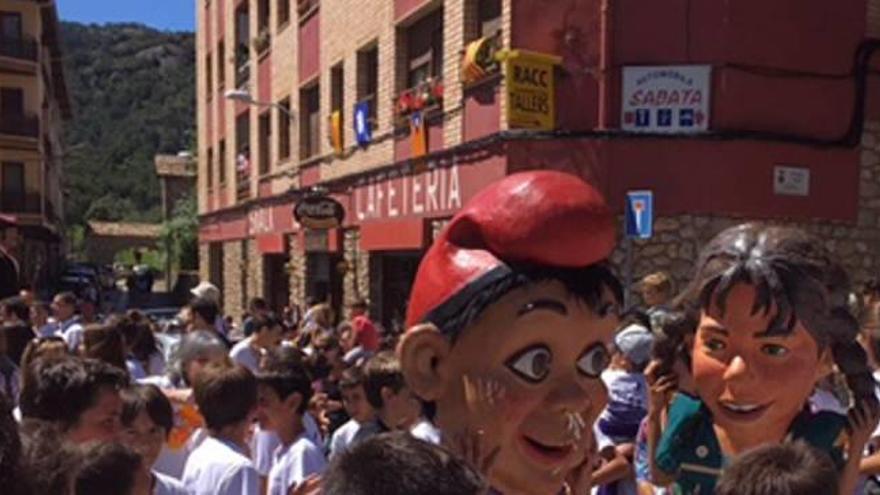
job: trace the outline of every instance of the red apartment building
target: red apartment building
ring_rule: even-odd
[[[880,0],[829,2],[821,0],[736,1],[538,0],[197,0],[200,248],[202,277],[222,287],[226,313],[239,316],[249,296],[263,296],[278,307],[310,297],[340,305],[356,297],[368,297],[375,317],[389,326],[401,317],[420,256],[456,209],[489,182],[522,169],[551,168],[578,174],[598,186],[622,213],[627,190],[648,189],[655,195],[655,236],[634,243],[635,275],[666,268],[680,281],[687,275],[699,246],[722,227],[746,218],[795,223],[817,232],[842,256],[856,278],[869,277],[880,261],[880,108],[875,37],[880,37]],[[305,196],[329,196],[342,205],[346,215],[339,228],[311,229],[297,223],[292,210]]]

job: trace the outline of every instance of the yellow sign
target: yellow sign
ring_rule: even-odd
[[[507,93],[507,116],[509,127],[540,130],[551,130],[555,128],[555,88],[554,69],[561,61],[561,57],[513,49],[505,54],[505,66]]]

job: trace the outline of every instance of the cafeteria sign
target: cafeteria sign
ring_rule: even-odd
[[[622,129],[628,131],[654,133],[696,133],[708,131],[711,76],[711,67],[707,65],[688,65],[686,66],[632,66],[623,68],[622,120]]]
[[[561,61],[561,57],[520,50],[511,50],[504,54],[508,101],[507,108],[507,118],[510,127],[539,130],[551,130],[555,128],[555,90],[554,69]]]
[[[308,196],[297,203],[294,209],[294,218],[303,226],[310,229],[331,229],[340,227],[344,221],[345,215],[345,211],[343,205],[333,198],[325,195]]]

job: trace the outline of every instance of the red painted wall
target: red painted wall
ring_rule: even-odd
[[[216,9],[217,16],[217,21],[218,31],[217,36],[219,40],[223,39],[225,31],[226,8],[226,4],[227,0],[216,0],[217,10]]]
[[[205,4],[205,13],[204,20],[205,24],[204,29],[206,44],[210,53],[213,44],[213,24],[212,19],[210,15],[210,4]]]
[[[465,142],[495,133],[500,129],[500,85],[497,81],[493,83],[485,83],[464,91],[464,112],[462,133]]]
[[[206,124],[206,133],[209,146],[213,146],[214,141],[213,138],[214,118],[214,114],[213,110],[214,104],[213,100],[208,100],[205,105],[206,115],[205,114]]]
[[[258,64],[258,75],[257,96],[257,100],[263,102],[272,101],[272,53],[269,53],[260,60]]]
[[[300,83],[304,83],[317,75],[320,69],[320,9],[304,22],[300,24],[298,36],[298,66]]]
[[[394,16],[395,22],[399,21],[421,7],[429,2],[429,0],[394,0]]]
[[[318,183],[321,178],[320,169],[320,165],[311,165],[306,167],[301,168],[301,174],[300,179],[301,183],[301,187],[305,188]]]
[[[360,230],[360,248],[367,251],[390,250],[417,250],[425,248],[427,244],[426,222],[423,218],[409,220],[397,220],[363,225]]]
[[[858,150],[821,149],[752,141],[660,140],[621,140],[606,141],[588,140],[574,141],[528,142],[510,144],[510,171],[534,168],[554,168],[578,174],[600,187],[613,207],[619,211],[623,208],[625,191],[635,189],[650,189],[654,191],[657,213],[662,215],[711,213],[762,218],[788,218],[854,221],[858,213]],[[773,194],[773,168],[776,164],[810,168],[810,195],[805,197],[781,196]]]

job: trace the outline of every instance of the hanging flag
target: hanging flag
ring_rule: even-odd
[[[411,114],[410,121],[410,128],[412,151],[412,157],[417,158],[427,154],[427,133],[424,121],[422,111],[416,111]]]
[[[343,150],[343,137],[341,121],[341,110],[336,110],[331,113],[329,121],[330,135],[330,142],[334,150],[337,155],[342,154]]]
[[[369,145],[371,141],[371,127],[369,122],[370,104],[370,100],[365,100],[355,104],[354,115],[354,127],[357,144],[362,147],[365,147]]]

